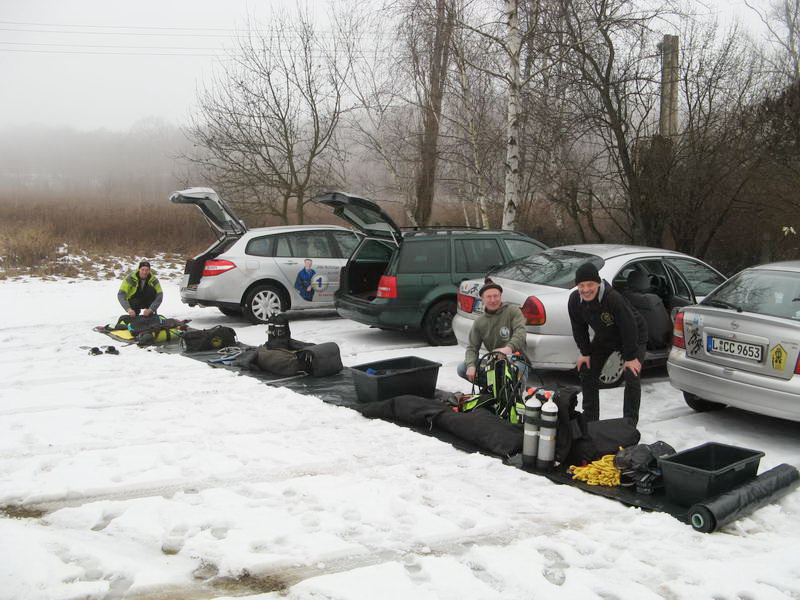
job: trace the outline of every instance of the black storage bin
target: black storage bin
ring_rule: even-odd
[[[382,400],[400,395],[408,394],[429,398],[434,396],[440,363],[430,361],[414,356],[407,356],[359,365],[352,367],[352,371],[358,402],[369,402]]]
[[[710,442],[669,456],[659,458],[659,464],[663,474],[665,491],[668,498],[675,503],[687,506],[728,491],[739,485],[756,477],[760,459],[765,453],[763,452],[719,443]]]

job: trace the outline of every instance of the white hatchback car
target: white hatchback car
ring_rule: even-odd
[[[800,261],[789,261],[748,268],[733,277],[698,304],[681,310],[676,319],[672,350],[667,365],[671,384],[683,392],[688,405],[699,412],[729,405],[745,410],[800,422]]]
[[[170,197],[171,202],[178,204],[193,204],[199,208],[217,236],[218,240],[202,253],[187,261],[180,292],[182,301],[191,306],[214,306],[228,316],[244,315],[253,323],[264,323],[271,315],[292,309],[333,308],[333,297],[339,285],[340,271],[359,242],[360,236],[347,228],[329,225],[280,226],[250,229],[212,189],[199,187],[175,192]]]

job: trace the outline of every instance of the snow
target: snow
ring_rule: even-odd
[[[0,600],[149,598],[425,599],[564,598],[568,599],[729,598],[800,598],[800,493],[792,493],[713,534],[700,534],[667,514],[644,512],[507,466],[488,456],[462,453],[444,442],[386,422],[365,420],[358,413],[187,358],[123,346],[119,355],[90,356],[84,347],[114,343],[90,328],[117,318],[116,281],[15,279],[0,282],[0,380],[0,506],[23,507],[0,519]],[[644,443],[662,439],[680,450],[711,440],[765,451],[760,471],[784,462],[800,467],[800,424],[729,409],[702,414],[691,411],[661,373],[645,377],[640,425]],[[292,337],[313,342],[337,341],[347,365],[412,354],[441,362],[438,388],[465,391],[470,387],[454,374],[464,349],[428,347],[420,336],[380,331],[338,318],[330,310],[291,314]],[[177,274],[161,277],[165,290],[164,315],[193,319],[197,328],[232,323],[242,341],[256,345],[266,339],[265,327],[231,322],[214,309],[189,308],[179,302]],[[621,415],[622,392],[618,389],[601,392],[602,417]]]

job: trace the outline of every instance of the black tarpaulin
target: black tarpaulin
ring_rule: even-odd
[[[615,487],[593,486],[572,478],[564,465],[549,473],[542,473],[523,467],[521,453],[522,436],[521,429],[502,420],[487,411],[476,411],[472,413],[454,413],[442,400],[448,393],[437,390],[437,399],[402,396],[379,402],[362,403],[357,400],[351,369],[345,367],[336,375],[315,378],[307,374],[286,378],[222,363],[207,363],[222,356],[215,351],[185,355],[215,367],[236,371],[242,374],[255,377],[267,384],[285,387],[302,394],[315,396],[326,402],[357,410],[366,416],[385,419],[439,439],[465,452],[480,452],[503,459],[504,463],[547,478],[554,483],[567,485],[632,506],[651,511],[667,513],[683,522],[689,522],[692,515],[701,514],[707,531],[712,531],[765,505],[776,500],[796,487],[800,478],[796,469],[788,465],[781,465],[734,490],[709,501],[697,504],[689,511],[683,506],[669,501],[662,489],[657,489],[650,495],[637,493],[633,487]],[[176,348],[163,347],[156,349],[162,352],[176,352]],[[245,350],[253,347],[239,345]]]

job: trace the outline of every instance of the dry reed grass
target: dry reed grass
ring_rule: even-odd
[[[0,201],[0,267],[6,277],[22,274],[75,276],[81,269],[75,264],[62,260],[67,253],[91,256],[93,261],[105,264],[112,257],[151,256],[158,254],[178,255],[186,258],[199,252],[213,241],[213,235],[199,214],[182,206],[164,205],[149,205],[107,204],[52,201]]]

